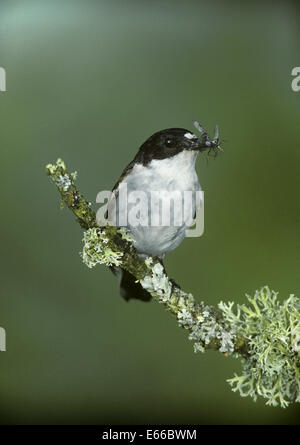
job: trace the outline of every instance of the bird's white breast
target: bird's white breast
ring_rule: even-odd
[[[195,164],[198,152],[186,150],[170,158],[159,160],[155,159],[145,166],[141,164],[136,164],[130,174],[124,179],[127,183],[128,188],[137,189],[148,191],[150,186],[150,190],[178,190],[182,191],[187,190],[198,190],[200,186],[199,185],[198,178],[195,169]]]
[[[174,196],[174,192],[179,191],[183,197],[183,191],[195,191],[200,190],[200,186],[195,168],[195,164],[198,152],[185,150],[172,157],[160,160],[155,159],[145,166],[141,164],[136,164],[128,175],[124,179],[122,183],[126,182],[128,195],[134,191],[141,191],[146,193],[150,200],[151,191],[164,191],[165,196]],[[131,231],[136,249],[143,254],[155,256],[160,256],[174,249],[181,243],[185,236],[186,225],[184,219],[181,225],[160,226],[152,227],[150,221],[148,226],[143,226],[139,225],[134,227],[128,222],[128,227]],[[128,205],[125,211],[129,212],[133,205]],[[151,207],[149,204],[149,221],[151,218]],[[176,212],[175,204],[172,211]],[[193,211],[195,205],[193,202]],[[176,220],[176,213],[174,217]]]

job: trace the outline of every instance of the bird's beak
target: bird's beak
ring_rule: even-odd
[[[195,151],[199,151],[201,152],[206,150],[209,149],[209,148],[206,143],[202,141],[199,139],[198,139],[194,141],[193,142],[190,147],[191,150]]]

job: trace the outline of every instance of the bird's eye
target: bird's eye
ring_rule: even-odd
[[[170,148],[175,146],[175,142],[174,139],[168,138],[165,140],[165,144],[167,147],[171,147]]]

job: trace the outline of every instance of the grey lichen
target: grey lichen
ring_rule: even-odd
[[[83,242],[84,244],[83,249],[81,255],[84,263],[90,268],[94,267],[98,264],[104,264],[108,266],[114,265],[115,266],[120,266],[122,263],[121,259],[124,253],[120,252],[116,252],[111,249],[108,244],[109,239],[107,237],[104,229],[96,228],[91,228],[84,232]]]
[[[75,171],[70,174],[71,176],[73,181],[75,181],[76,180],[78,175],[77,171]]]
[[[300,401],[300,353],[299,342],[300,320],[299,310],[300,306],[300,300],[292,295],[280,305],[276,292],[272,291],[267,287],[263,287],[260,291],[256,292],[253,298],[247,295],[250,306],[237,305],[237,311],[233,312],[233,303],[226,304],[222,302],[218,305],[229,324],[237,329],[248,341],[248,358],[244,360],[242,375],[236,375],[228,381],[235,391],[239,391],[241,396],[249,396],[256,400],[258,395],[264,397],[267,405],[286,407],[292,401]]]
[[[216,347],[222,352],[230,353],[234,351],[235,330],[231,328],[222,320],[218,320],[211,307],[207,306],[203,303],[197,303],[192,295],[183,291],[177,287],[173,287],[161,264],[157,263],[152,269],[152,274],[145,277],[141,282],[142,286],[156,298],[159,302],[164,304],[177,318],[179,326],[190,331],[189,339],[195,342],[194,349],[195,352],[204,351],[206,347],[217,340]]]
[[[72,179],[71,181],[70,177],[66,174],[62,175],[59,175],[56,182],[58,187],[62,189],[64,191],[68,191],[72,184]]]
[[[126,227],[122,227],[118,229],[118,231],[121,235],[122,239],[127,240],[125,241],[132,242],[133,240],[133,239],[129,231]]]
[[[160,302],[164,303],[168,301],[171,296],[171,292],[172,290],[171,285],[166,275],[165,275],[163,266],[159,263],[156,263],[152,269],[152,274],[147,275],[145,278],[140,281],[143,288],[156,297]],[[149,259],[148,262],[149,265]]]

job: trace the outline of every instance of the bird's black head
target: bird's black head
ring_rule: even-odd
[[[172,157],[185,150],[199,152],[207,150],[211,151],[212,149],[215,157],[220,149],[219,144],[218,128],[216,125],[214,137],[211,141],[207,133],[195,120],[194,125],[200,133],[200,139],[195,134],[188,130],[180,128],[172,128],[159,131],[155,133],[143,143],[136,156],[135,161],[146,165],[154,159],[164,159]]]
[[[203,151],[209,148],[204,142],[191,132],[188,130],[180,128],[170,128],[155,133],[149,138],[148,138],[140,148],[135,160],[146,165],[154,159],[163,159],[172,157],[185,150],[199,151]]]

